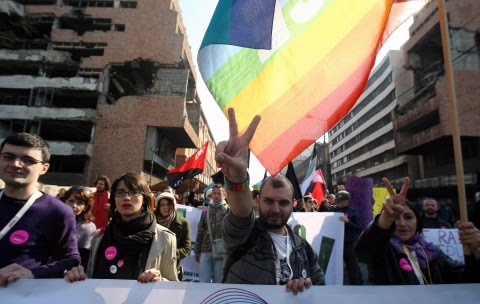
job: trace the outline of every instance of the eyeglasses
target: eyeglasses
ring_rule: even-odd
[[[40,163],[43,164],[48,163],[45,161],[37,160],[37,159],[27,156],[18,156],[14,154],[6,152],[2,152],[4,153],[0,153],[1,157],[2,160],[6,162],[12,162],[16,160],[17,159],[19,159],[21,165],[28,166],[29,166]]]
[[[122,190],[118,190],[113,193],[115,197],[123,197],[127,195],[130,197],[135,197],[139,196],[143,194],[141,191],[137,190],[132,190],[128,191]]]

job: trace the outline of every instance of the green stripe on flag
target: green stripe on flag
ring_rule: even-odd
[[[239,51],[216,71],[206,83],[213,96],[217,96],[216,101],[222,110],[227,106],[229,102],[233,99],[261,73],[266,66],[270,65],[273,60],[283,51],[291,45],[295,43],[297,37],[301,36],[321,14],[325,13],[328,8],[333,2],[333,0],[326,0],[321,10],[313,17],[308,22],[299,24],[293,21],[289,13],[290,9],[295,5],[295,1],[290,2],[282,8],[283,14],[287,28],[290,34],[290,39],[274,53],[263,63],[261,62],[258,54],[259,50],[244,48]]]

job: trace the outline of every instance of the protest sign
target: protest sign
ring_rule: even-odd
[[[447,255],[454,260],[459,262],[464,263],[464,258],[463,247],[459,240],[458,229],[428,229],[424,228],[423,231],[423,236],[428,242],[432,243],[440,248]]]
[[[160,282],[143,284],[132,280],[101,280],[89,279],[79,282],[69,283],[62,279],[38,279],[34,280],[20,280],[10,284],[5,288],[0,288],[0,298],[2,303],[28,304],[46,304],[57,303],[80,304],[137,304],[141,303],[150,304],[164,303],[173,304],[213,304],[224,303],[279,304],[342,303],[376,304],[387,303],[392,304],[419,303],[452,304],[461,300],[462,304],[477,304],[480,284],[456,284],[423,286],[419,285],[397,286],[313,286],[297,295],[285,292],[285,286],[273,285],[243,285],[183,282]]]

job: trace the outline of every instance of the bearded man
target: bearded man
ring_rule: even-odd
[[[225,251],[224,283],[276,285],[286,285],[286,291],[296,294],[313,285],[325,285],[324,273],[319,266],[317,256],[306,240],[294,233],[287,223],[293,209],[294,190],[291,184],[285,176],[279,175],[265,179],[260,189],[258,204],[259,218],[255,218],[252,195],[249,186],[249,179],[247,171],[248,155],[248,145],[251,140],[261,118],[256,116],[244,134],[239,135],[234,110],[229,108],[230,137],[228,141],[222,142],[217,146],[216,160],[225,176],[225,187],[230,209],[224,219],[222,229]]]

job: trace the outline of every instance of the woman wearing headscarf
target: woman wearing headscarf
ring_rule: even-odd
[[[177,281],[176,262],[176,240],[174,234],[162,226],[157,224],[155,216],[152,212],[151,203],[152,196],[147,182],[140,174],[126,173],[116,179],[112,185],[110,200],[110,209],[111,219],[103,234],[93,239],[90,260],[85,274],[82,266],[75,267],[65,273],[65,277],[69,282],[84,280],[86,276],[98,279],[135,279],[143,283],[164,280]]]
[[[65,204],[71,207],[76,218],[76,228],[77,244],[81,258],[81,264],[84,268],[87,266],[90,254],[91,242],[96,233],[96,226],[93,222],[94,218],[92,211],[93,203],[94,203],[93,196],[90,189],[82,186],[73,186],[62,195],[61,199]]]
[[[157,223],[169,229],[176,235],[177,247],[176,253],[177,263],[177,274],[180,281],[183,279],[183,272],[180,263],[181,260],[190,254],[191,246],[189,222],[177,213],[174,195],[168,192],[164,192],[159,194],[156,200],[156,205],[155,214],[157,221]]]
[[[395,194],[389,180],[384,177],[384,183],[391,196],[384,201],[382,213],[375,218],[363,232],[357,244],[356,250],[359,260],[365,262],[369,267],[369,275],[375,285],[419,285],[470,282],[480,282],[480,231],[470,222],[459,223],[459,237],[461,242],[467,250],[465,254],[465,265],[454,261],[446,255],[437,247],[426,241],[422,235],[422,223],[417,210],[412,203],[405,198],[410,182],[407,177],[399,194]]]

